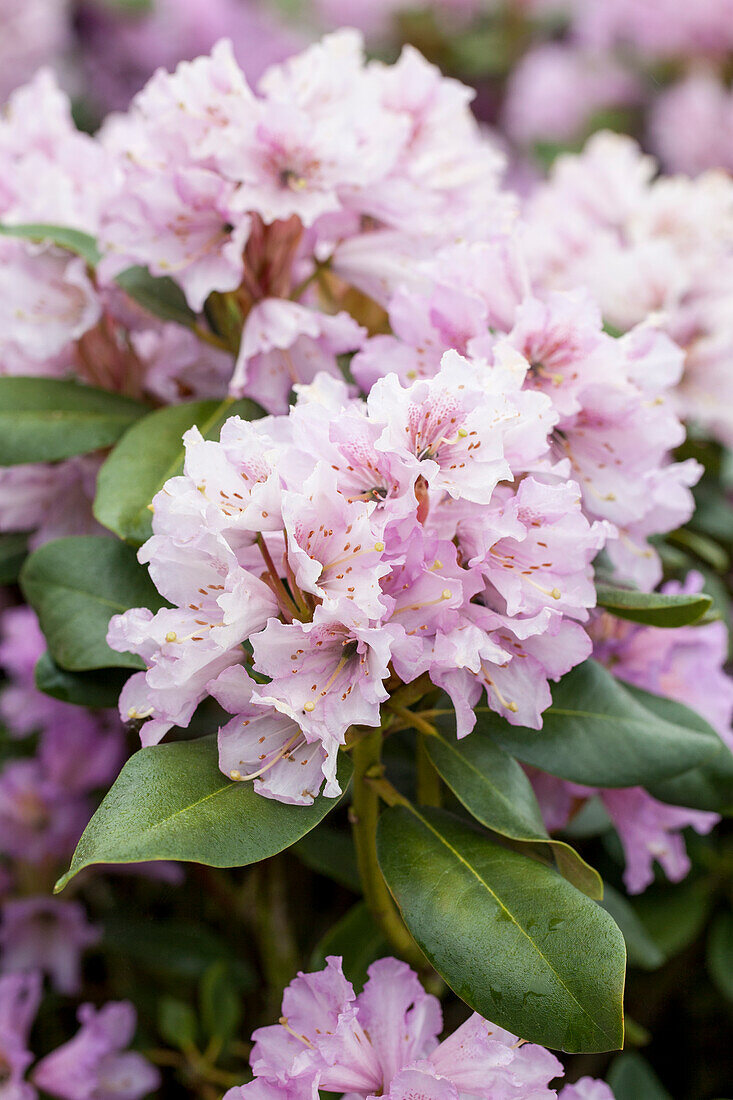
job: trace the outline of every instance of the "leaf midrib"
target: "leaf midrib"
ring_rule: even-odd
[[[556,978],[562,987],[595,1028],[599,1029],[610,1042],[615,1038],[589,1013],[565,982],[531,936],[523,927],[512,912],[472,865],[466,860],[461,855],[428,821],[413,808],[409,810],[418,819],[477,880],[492,897],[530,943],[540,958]]]

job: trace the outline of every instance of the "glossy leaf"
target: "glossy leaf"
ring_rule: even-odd
[[[71,672],[111,667],[138,668],[145,667],[136,655],[111,651],[105,640],[110,617],[133,607],[143,606],[155,610],[162,606],[161,598],[152,583],[145,568],[138,563],[134,550],[125,544],[102,535],[63,538],[44,544],[27,559],[21,574],[21,585],[26,598],[38,615],[52,657],[57,664]]]
[[[652,626],[673,628],[691,624],[701,619],[711,607],[712,601],[711,597],[704,593],[680,594],[675,595],[655,592],[650,593],[616,588],[599,583],[596,587],[598,606],[604,608],[617,617]]]
[[[131,424],[149,411],[147,406],[122,396],[71,381],[14,376],[0,378],[0,466],[59,460],[110,446],[115,443]]]
[[[366,980],[368,967],[377,959],[392,953],[392,949],[375,923],[365,903],[359,901],[327,932],[311,955],[309,969],[314,970],[324,969],[328,955],[341,956],[343,960],[343,970],[346,977],[358,989],[362,987]]]
[[[29,536],[25,533],[10,533],[0,535],[0,585],[14,584],[19,576],[21,568],[28,551],[27,542]]]
[[[263,413],[254,402],[226,400],[221,402],[205,401],[167,407],[153,412],[131,428],[110,454],[99,472],[94,510],[97,520],[121,537],[136,543],[144,542],[152,534],[150,502],[168,479],[181,473],[184,459],[183,434],[195,424],[206,439],[218,439],[222,425],[232,414],[254,420]]]
[[[453,816],[431,808],[418,811],[396,805],[380,816],[377,842],[380,867],[411,934],[440,975],[469,1006],[497,1024],[534,1042],[573,1052],[601,1051],[619,1048],[623,1041],[622,1003],[625,959],[623,936],[607,913],[549,867],[502,847]]]
[[[623,787],[649,784],[686,771],[710,760],[720,750],[720,739],[711,726],[700,727],[702,720],[680,704],[671,703],[666,712],[671,717],[663,719],[647,705],[648,693],[633,691],[596,662],[589,660],[573,670],[553,687],[553,704],[544,712],[542,731],[513,726],[486,708],[479,708],[477,726],[491,735],[499,745],[523,762],[571,781],[592,786]]]
[[[603,883],[598,873],[580,857],[569,844],[549,838],[529,779],[515,759],[495,744],[489,736],[481,731],[476,731],[460,741],[448,734],[425,738],[425,745],[432,764],[456,796],[477,821],[493,831],[518,842],[549,846],[556,859],[560,872],[579,889],[595,899],[603,897]]]
[[[609,1084],[613,1091],[615,1100],[672,1100],[671,1096],[663,1086],[647,1062],[636,1052],[625,1052],[614,1060],[607,1078]]]
[[[353,841],[350,833],[338,830],[325,823],[309,833],[293,847],[293,851],[304,864],[316,873],[331,879],[357,894],[362,892]]]
[[[80,839],[69,870],[56,886],[61,890],[82,868],[101,863],[119,864],[163,860],[195,862],[217,867],[245,866],[259,861],[288,848],[316,825],[340,800],[320,797],[309,807],[289,805],[257,795],[251,783],[229,781],[219,770],[215,735],[196,740],[167,744],[141,749],[128,760]],[[342,754],[339,764],[339,780],[344,790],[351,776],[351,760]]]
[[[634,901],[634,908],[649,933],[667,958],[672,958],[695,940],[703,929],[709,916],[713,900],[711,882],[705,879],[687,880],[673,886],[652,887]]]
[[[94,266],[99,262],[100,254],[96,241],[93,236],[82,231],[65,226],[43,223],[25,223],[16,225],[0,225],[0,235],[24,239],[37,243],[48,243],[69,251],[83,258],[89,266]]]
[[[117,276],[116,282],[132,299],[153,315],[165,321],[173,322],[191,328],[196,322],[196,315],[188,305],[183,291],[170,277],[155,277],[145,267],[133,266]]]
[[[93,708],[116,708],[121,690],[129,674],[121,670],[111,668],[81,673],[76,673],[63,669],[55,663],[50,653],[46,652],[40,657],[35,666],[34,674],[36,687],[44,693],[63,702]]]

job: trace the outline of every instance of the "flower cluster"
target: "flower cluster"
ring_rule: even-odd
[[[529,259],[533,275],[542,285],[566,290],[578,285],[587,285],[602,310],[605,322],[624,332],[656,313],[659,323],[685,352],[684,373],[674,396],[685,419],[699,423],[725,444],[733,440],[732,395],[733,330],[727,305],[733,285],[733,182],[724,173],[710,172],[695,179],[655,176],[656,166],[629,137],[602,132],[591,139],[581,155],[559,157],[548,182],[539,186],[530,197],[527,212],[528,234],[532,244]]]
[[[348,396],[347,386],[323,375],[303,390],[289,415],[248,423],[234,416],[222,429],[220,442],[204,441],[195,428],[187,434],[184,476],[170,480],[154,500],[153,536],[139,552],[160,592],[175,606],[154,614],[141,608],[111,619],[108,641],[114,649],[141,654],[149,669],[130,678],[119,700],[122,718],[143,721],[143,743],[156,743],[173,724],[184,725],[208,692],[236,717],[220,732],[221,767],[236,779],[255,776],[261,793],[295,802],[311,801],[326,776],[328,794],[336,794],[336,753],[351,725],[377,726],[390,690],[425,673],[454,700],[461,736],[474,726],[473,707],[484,690],[490,706],[513,722],[538,728],[550,697],[547,678],[556,679],[588,655],[591,642],[581,626],[595,602],[590,563],[606,540],[608,525],[590,524],[583,515],[577,484],[554,472],[546,457],[556,415],[547,395],[520,388],[529,365],[515,348],[506,347],[491,366],[447,352],[436,375],[404,387],[394,373],[374,383],[366,402]]]
[[[541,393],[551,402],[555,421],[548,458],[560,472],[579,482],[585,515],[614,524],[618,535],[608,543],[608,554],[620,577],[648,590],[662,578],[658,558],[647,542],[648,536],[676,528],[691,516],[694,504],[688,488],[700,477],[696,462],[670,463],[669,452],[685,438],[671,399],[683,368],[681,350],[640,311],[639,322],[619,340],[605,332],[600,311],[583,290],[554,291],[549,277],[529,279],[538,241],[550,232],[540,216],[528,232],[446,247],[421,267],[422,285],[416,288],[400,287],[387,304],[393,335],[376,335],[353,360],[351,371],[365,389],[390,370],[403,379],[431,376],[437,370],[443,348],[448,347],[500,364],[508,353],[522,353],[515,370],[523,389]]]
[[[26,1074],[35,1058],[29,1048],[29,1034],[41,1001],[41,980],[38,973],[31,972],[0,977],[0,1061],[3,1095],[12,1100],[36,1100],[39,1092],[63,1100],[87,1100],[92,1096],[99,1100],[140,1100],[160,1085],[159,1072],[140,1054],[126,1050],[134,1034],[137,1015],[129,1002],[111,1002],[97,1010],[90,1004],[81,1005],[78,1015],[80,1028],[73,1038],[38,1061],[27,1081]]]
[[[340,957],[328,957],[324,971],[297,975],[284,992],[280,1023],[256,1030],[250,1061],[255,1080],[228,1092],[224,1100],[309,1100],[319,1089],[365,1099],[383,1095],[393,1100],[408,1100],[417,1096],[453,1100],[466,1096],[490,1100],[549,1100],[559,1095],[548,1085],[563,1074],[562,1064],[545,1048],[525,1042],[475,1014],[439,1044],[438,1040],[443,1024],[439,1000],[425,992],[416,975],[405,963],[386,957],[372,964],[363,991],[357,995],[343,974]],[[561,1100],[614,1100],[609,1087],[587,1078],[560,1091]]]

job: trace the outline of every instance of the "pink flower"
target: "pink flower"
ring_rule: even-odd
[[[2,969],[9,972],[40,970],[48,974],[55,989],[67,995],[77,993],[81,983],[81,956],[85,950],[99,941],[101,930],[89,924],[83,906],[77,902],[67,902],[49,897],[39,896],[5,901],[2,910],[2,924],[0,928],[0,944],[2,948]]]
[[[295,385],[311,382],[321,370],[340,377],[336,359],[338,355],[358,349],[364,340],[364,330],[345,313],[330,316],[307,308],[294,302],[274,298],[263,300],[254,306],[246,321],[236,365],[230,384],[230,393],[234,396],[249,396],[272,413],[286,413],[288,408],[288,395]]]
[[[341,793],[335,775],[337,745],[320,740],[307,740],[298,723],[276,706],[265,708],[252,699],[253,682],[241,665],[225,669],[209,687],[209,691],[225,709],[237,716],[219,730],[219,762],[221,770],[235,780],[254,780],[255,790],[266,797],[297,805],[311,805],[326,780],[325,797],[334,797]]]
[[[555,1095],[546,1086],[562,1069],[559,1062],[543,1048],[517,1042],[515,1037],[474,1015],[439,1045],[437,1038],[443,1024],[438,1000],[424,992],[414,973],[403,963],[387,957],[372,964],[363,992],[357,996],[341,971],[341,959],[330,957],[323,972],[300,974],[284,991],[281,1024],[256,1030],[251,1060],[255,1081],[227,1092],[225,1100],[249,1097],[275,1100],[276,1095],[305,1096],[315,1089],[347,1093],[362,1097],[385,1095],[401,1100],[416,1095],[455,1099],[460,1095],[472,1095],[488,1100],[538,1100]]]
[[[565,1086],[558,1095],[559,1100],[614,1100],[614,1095],[610,1088],[605,1082],[587,1077],[583,1077],[574,1084]]]
[[[24,1081],[25,1072],[34,1059],[28,1048],[29,1034],[41,1000],[41,976],[36,970],[21,974],[10,974],[0,977],[0,1058],[4,1071],[3,1088],[10,1100],[35,1100],[36,1090]]]
[[[52,1096],[65,1100],[89,1100],[92,1096],[100,1100],[139,1100],[160,1086],[160,1073],[143,1055],[125,1050],[135,1034],[136,1012],[130,1002],[110,1002],[97,1011],[90,1003],[80,1006],[78,1017],[81,1026],[75,1037],[43,1058],[33,1070],[33,1082]]]
[[[255,669],[270,678],[269,684],[254,688],[252,703],[276,708],[296,721],[308,740],[321,739],[326,745],[334,741],[343,744],[345,732],[350,725],[378,726],[380,721],[380,704],[389,696],[382,683],[389,675],[390,644],[396,627],[384,626],[373,627],[352,619],[342,620],[338,614],[319,606],[311,622],[285,624],[271,618],[266,628],[252,639]]]

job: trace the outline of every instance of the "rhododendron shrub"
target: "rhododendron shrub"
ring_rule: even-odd
[[[602,134],[521,200],[503,180],[504,156],[470,113],[471,90],[407,47],[393,64],[367,58],[358,31],[341,29],[251,81],[227,38],[169,72],[162,68],[92,136],[76,127],[66,95],[45,70],[12,94],[0,122],[0,583],[0,718],[5,734],[0,758],[0,1096],[90,1098],[159,1096],[313,1098],[319,1091],[359,1097],[608,1100],[648,1070],[623,1054],[606,1083],[560,1055],[595,1054],[598,1073],[623,1045],[626,966],[656,969],[670,947],[653,909],[688,892],[698,900],[692,939],[726,889],[727,857],[716,838],[733,804],[733,688],[728,674],[729,410],[716,380],[725,373],[730,189],[726,178],[661,179],[631,140]],[[710,938],[711,971],[724,986],[730,924],[722,912]]]

